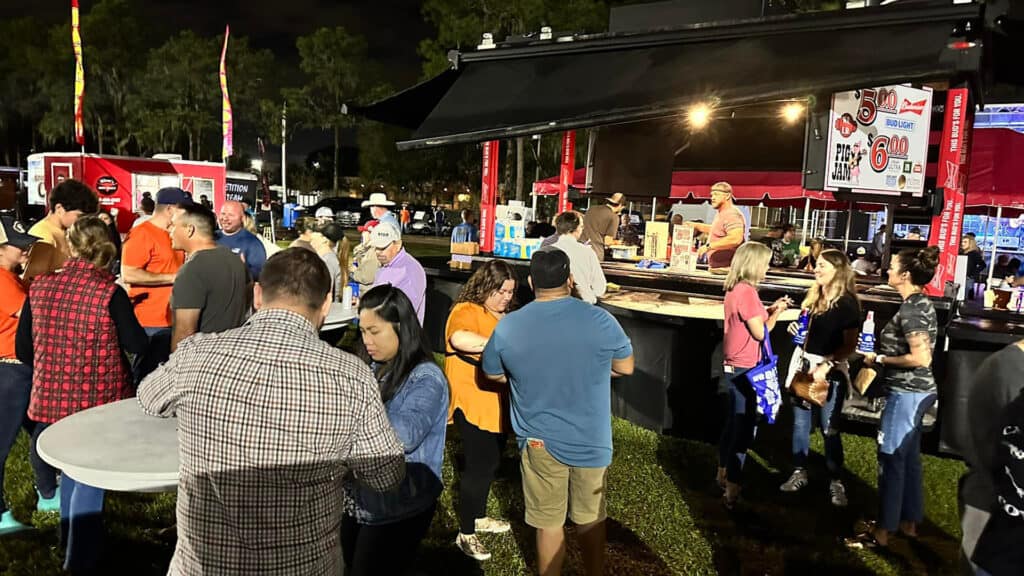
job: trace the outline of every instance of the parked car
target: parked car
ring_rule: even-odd
[[[344,227],[356,227],[362,222],[369,219],[369,210],[361,207],[362,200],[356,198],[342,197],[323,198],[321,201],[305,209],[305,214],[314,215],[319,208],[324,207],[330,208],[334,215],[334,221]]]

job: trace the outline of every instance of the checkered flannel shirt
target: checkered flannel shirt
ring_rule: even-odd
[[[372,371],[357,358],[323,343],[310,323],[297,314],[283,310],[258,311],[243,327],[217,334],[197,334],[183,341],[168,361],[143,381],[137,395],[145,412],[161,416],[177,415],[180,465],[177,507],[178,540],[169,575],[340,575],[342,565],[339,530],[343,509],[342,478],[351,472],[357,480],[379,491],[397,487],[404,475],[404,449],[390,425]]]

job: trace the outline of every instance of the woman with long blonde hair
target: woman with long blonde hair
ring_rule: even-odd
[[[802,307],[809,315],[809,326],[804,345],[794,353],[789,372],[787,387],[796,371],[805,370],[811,373],[815,381],[828,382],[829,388],[826,404],[819,407],[794,398],[793,412],[794,416],[792,446],[794,470],[788,480],[779,488],[785,492],[798,492],[810,482],[806,466],[808,457],[810,435],[814,422],[818,422],[823,435],[826,465],[830,478],[829,492],[831,504],[840,508],[848,503],[842,477],[844,460],[843,447],[838,427],[838,422],[849,381],[846,359],[855,350],[861,321],[859,301],[856,294],[855,274],[847,257],[841,251],[830,249],[821,252],[816,259],[814,271],[815,280],[805,297]],[[792,323],[789,328],[790,333],[796,333],[797,323]]]
[[[761,356],[761,344],[775,325],[777,318],[789,305],[789,298],[780,298],[766,310],[757,292],[757,286],[765,278],[772,255],[771,249],[759,242],[746,242],[737,249],[725,281],[723,360],[723,370],[719,383],[719,395],[723,396],[724,424],[719,446],[719,463],[717,479],[724,492],[723,501],[725,507],[731,509],[738,500],[746,453],[755,436],[758,415],[756,410],[757,396],[744,375],[759,363]]]

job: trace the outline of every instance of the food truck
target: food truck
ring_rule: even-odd
[[[101,207],[107,209],[115,217],[119,231],[126,232],[130,229],[145,193],[153,195],[161,188],[171,186],[179,187],[192,194],[197,201],[204,195],[212,202],[215,210],[225,201],[226,172],[224,164],[183,160],[178,155],[163,155],[151,158],[143,158],[77,153],[39,153],[28,156],[28,204],[45,206],[50,190],[65,179],[78,179],[97,192]]]
[[[562,135],[565,149],[558,185],[560,211],[574,178],[574,131],[585,128],[597,133],[590,180],[582,187],[602,197],[618,191],[637,197],[673,199],[673,159],[683,147],[703,148],[705,156],[726,155],[710,138],[691,138],[680,147],[675,136],[716,114],[721,124],[759,120],[764,131],[742,144],[749,165],[763,148],[780,145],[778,114],[787,103],[804,103],[803,138],[795,152],[802,181],[793,182],[795,190],[831,193],[851,205],[879,204],[919,211],[939,233],[933,236],[943,252],[943,269],[930,295],[939,317],[940,335],[934,366],[939,387],[939,449],[957,455],[964,447],[967,428],[963,399],[974,384],[971,376],[988,353],[1024,336],[1021,318],[964,307],[950,288],[964,207],[973,112],[983,101],[986,66],[999,39],[988,35],[993,20],[980,5],[924,2],[852,10],[672,26],[588,36],[528,37],[450,53],[451,68],[433,79],[354,113],[413,129],[411,137],[396,144],[400,150],[483,142],[480,260],[494,251],[494,201],[500,142],[549,132]],[[707,312],[724,297],[723,278],[702,267],[692,271],[638,268],[635,262],[606,261],[601,264],[607,279],[636,295],[632,299],[616,296],[598,303],[616,317],[633,342],[637,365],[634,375],[613,381],[612,412],[650,429],[714,440],[717,414],[702,408],[715,405],[715,382],[722,369],[721,321]],[[423,262],[428,275],[427,332],[443,345],[445,315],[469,273],[452,270],[441,260]],[[863,311],[872,313],[878,330],[899,310],[900,298],[879,280],[857,282]],[[811,275],[772,269],[759,290],[766,302],[787,295],[800,302],[813,281]],[[783,329],[772,334],[774,349],[786,358],[794,346]],[[878,418],[878,403],[858,397],[859,413],[849,417]],[[522,287],[528,267],[519,265]]]

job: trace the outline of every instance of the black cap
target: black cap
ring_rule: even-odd
[[[22,249],[26,249],[39,240],[37,237],[29,235],[22,224],[11,217],[7,215],[0,215],[0,245],[4,245],[8,244]]]
[[[194,203],[191,195],[180,188],[176,187],[166,187],[158,190],[156,197],[156,203],[163,205],[173,205],[184,204],[189,205]]]
[[[552,289],[564,286],[570,275],[570,268],[568,256],[561,250],[551,247],[534,252],[531,259],[530,272],[534,289]]]

